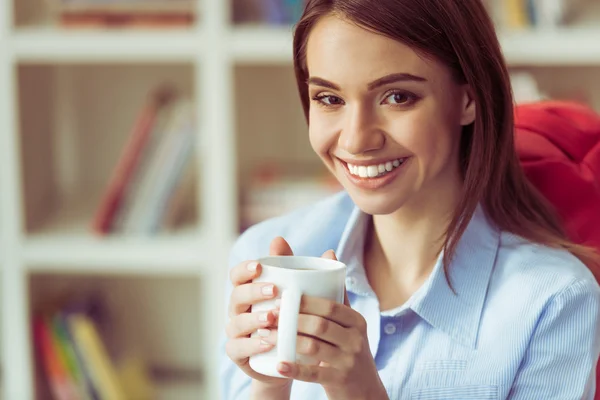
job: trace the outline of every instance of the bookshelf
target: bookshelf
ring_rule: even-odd
[[[225,320],[222,304],[229,248],[238,234],[240,219],[239,199],[248,185],[253,167],[265,161],[318,168],[319,161],[309,147],[291,65],[291,27],[232,26],[229,1],[205,0],[198,2],[199,22],[190,28],[169,30],[66,30],[49,25],[42,0],[10,0],[0,4],[0,138],[0,240],[2,371],[2,399],[43,399],[44,393],[31,342],[30,317],[37,307],[61,293],[97,292],[108,296],[107,307],[115,319],[109,341],[121,348],[136,344],[155,368],[165,368],[170,379],[157,379],[159,399],[218,399],[217,346]],[[90,219],[129,132],[131,121],[149,88],[163,80],[169,80],[194,99],[198,116],[194,203],[199,216],[174,233],[147,237],[112,236],[100,239],[89,232]],[[595,107],[600,111],[600,14],[592,7],[584,22],[558,30],[501,32],[501,40],[508,62],[514,70],[530,72],[549,95],[568,96],[573,91],[586,91]]]

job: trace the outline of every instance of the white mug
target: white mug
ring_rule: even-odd
[[[277,345],[268,352],[252,356],[249,362],[251,368],[260,374],[276,377],[283,377],[276,369],[279,362],[286,362],[306,364],[315,364],[314,360],[296,353],[297,328],[300,304],[302,295],[324,298],[340,303],[344,302],[344,294],[346,270],[346,265],[342,262],[324,258],[297,256],[271,256],[256,260],[262,265],[262,274],[252,282],[264,282],[274,284],[278,290],[278,297],[281,301],[278,324]],[[275,299],[255,304],[252,308],[252,312],[265,312],[276,308]]]

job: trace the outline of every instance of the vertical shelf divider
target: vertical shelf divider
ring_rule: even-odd
[[[0,85],[0,158],[0,230],[0,240],[2,244],[2,284],[1,288],[2,304],[2,372],[3,398],[8,399],[33,399],[32,370],[32,352],[29,344],[27,282],[23,267],[21,253],[23,237],[23,218],[20,164],[21,156],[18,129],[18,99],[16,75],[16,63],[11,51],[10,40],[12,32],[13,1],[4,1],[0,13]]]
[[[230,0],[203,0],[202,26],[203,38],[206,45],[204,57],[198,56],[196,64],[198,81],[200,153],[199,174],[202,184],[200,196],[202,222],[215,251],[211,258],[215,260],[211,268],[211,272],[202,276],[200,299],[204,323],[203,330],[206,339],[202,345],[204,368],[205,399],[219,399],[219,355],[218,350],[225,320],[224,310],[220,305],[224,299],[225,280],[228,274],[226,262],[230,245],[237,231],[237,206],[234,120],[233,75],[233,67],[228,52],[230,26]]]

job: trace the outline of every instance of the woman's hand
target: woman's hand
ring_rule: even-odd
[[[242,371],[253,379],[253,392],[262,393],[266,391],[283,392],[289,392],[292,381],[288,379],[276,378],[259,374],[250,368],[249,361],[250,356],[270,351],[275,345],[267,342],[259,335],[269,332],[269,328],[274,326],[277,317],[276,310],[263,313],[251,313],[250,309],[252,305],[263,301],[275,298],[277,294],[277,289],[274,285],[267,283],[252,283],[252,280],[261,275],[261,265],[252,261],[246,261],[231,269],[230,278],[234,288],[230,297],[229,310],[230,320],[226,327],[226,332],[229,339],[226,345],[226,352],[229,357]],[[271,244],[270,255],[291,255],[291,250],[285,240],[276,237]],[[253,338],[249,335],[258,330],[259,336]]]
[[[320,364],[312,366],[288,363],[280,363],[277,370],[284,376],[302,381],[318,383],[323,386],[330,400],[362,400],[373,399],[380,400],[389,398],[381,381],[369,347],[366,322],[362,315],[350,307],[347,297],[345,295],[345,304],[341,304],[325,299],[303,296],[298,323],[297,352],[318,360]],[[277,338],[275,332],[266,339],[275,345]],[[325,257],[335,259],[335,256],[331,250]]]

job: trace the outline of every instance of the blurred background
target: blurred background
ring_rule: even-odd
[[[1,0],[0,5],[0,239],[2,394],[3,399],[169,399],[218,399],[217,345],[225,322],[223,303],[229,248],[239,234],[250,225],[318,199],[339,190],[310,149],[291,64],[291,31],[302,10],[302,0]],[[600,2],[596,0],[492,0],[485,2],[494,18],[511,73],[518,103],[551,98],[585,102],[600,112]]]

